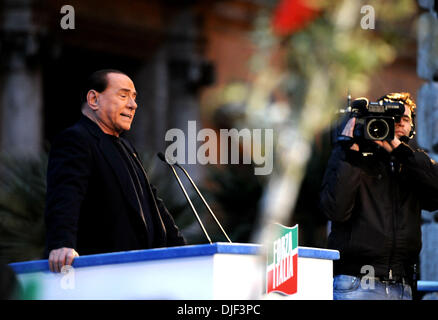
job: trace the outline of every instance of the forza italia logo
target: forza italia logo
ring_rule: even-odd
[[[298,266],[298,224],[293,227],[287,227],[276,223],[275,227],[278,228],[278,237],[271,244],[270,248],[268,248],[268,256],[266,278],[266,293],[276,292],[288,295],[295,294],[297,291],[297,282],[298,276],[297,272]]]

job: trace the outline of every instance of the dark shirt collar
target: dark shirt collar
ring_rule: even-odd
[[[116,140],[120,137],[118,137],[113,135],[107,134],[104,132],[102,130],[98,125],[98,124],[83,114],[82,113],[79,122],[82,124],[95,136],[99,138],[107,136],[111,137],[111,139]],[[124,137],[125,133],[122,133],[120,136],[121,138]]]

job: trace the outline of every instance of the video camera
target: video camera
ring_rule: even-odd
[[[351,117],[356,117],[356,124],[353,133],[354,139],[374,141],[390,141],[394,139],[395,133],[395,123],[398,122],[403,115],[405,110],[404,104],[401,102],[395,102],[379,100],[378,102],[370,102],[365,98],[359,98],[350,103],[352,97],[348,96],[348,105],[346,109],[340,110],[340,113],[346,115],[337,130],[336,141],[341,141],[346,139],[341,134],[341,133],[347,122]]]

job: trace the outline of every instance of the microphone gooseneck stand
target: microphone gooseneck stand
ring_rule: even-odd
[[[157,155],[159,159],[169,165],[173,172],[187,200],[191,208],[195,215],[197,220],[201,227],[209,242],[212,243],[212,242],[204,226],[187,193],[173,165],[166,158],[163,153],[159,152]],[[198,195],[215,221],[226,238],[231,244],[232,242],[225,231],[215,215],[194,182],[186,170],[180,165],[175,161],[173,161],[176,166],[183,171],[196,191]]]

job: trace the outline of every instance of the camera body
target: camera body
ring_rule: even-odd
[[[354,139],[373,141],[390,141],[394,139],[395,133],[395,122],[400,121],[400,117],[404,115],[405,108],[403,102],[392,102],[386,101],[370,102],[365,98],[359,98],[350,103],[347,109],[341,111],[347,114],[346,121],[352,117],[356,117],[356,124],[353,133]]]

